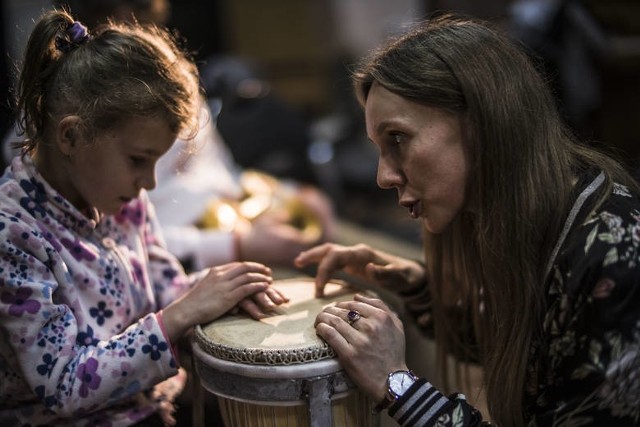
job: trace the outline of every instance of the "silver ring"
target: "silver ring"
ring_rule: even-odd
[[[350,310],[347,314],[347,320],[350,325],[352,325],[358,320],[362,317],[361,316],[359,312],[355,310]]]

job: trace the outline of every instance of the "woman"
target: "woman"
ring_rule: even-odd
[[[296,262],[299,267],[318,263],[316,286],[320,292],[334,270],[343,269],[402,295],[420,325],[434,335],[444,353],[453,353],[462,361],[477,361],[483,366],[490,418],[500,425],[557,424],[633,425],[640,422],[640,355],[640,269],[637,258],[640,211],[637,185],[614,160],[576,143],[559,118],[552,95],[527,56],[508,39],[481,22],[446,16],[425,22],[380,48],[354,74],[356,94],[364,107],[368,137],[379,149],[378,186],[398,190],[399,203],[424,225],[425,264],[399,258],[363,245],[348,247],[326,244],[301,253]],[[407,371],[402,324],[382,301],[361,296],[325,310],[316,320],[316,330],[336,351],[350,377],[402,425],[477,425],[482,417],[459,393],[446,398],[425,379],[418,379]]]

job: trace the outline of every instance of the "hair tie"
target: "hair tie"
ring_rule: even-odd
[[[74,21],[73,23],[69,24],[65,32],[67,37],[57,36],[55,41],[57,49],[65,53],[69,52],[85,42],[90,38],[87,27],[78,21]]]

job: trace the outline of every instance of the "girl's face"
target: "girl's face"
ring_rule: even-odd
[[[117,128],[98,135],[95,141],[82,141],[75,145],[70,157],[67,186],[61,193],[80,210],[92,207],[105,214],[117,214],[123,205],[139,195],[141,189],[151,190],[156,186],[155,167],[157,161],[172,145],[176,136],[161,118],[131,118]]]
[[[413,218],[420,218],[429,232],[438,233],[444,231],[464,207],[469,165],[468,152],[463,136],[463,125],[460,116],[439,109],[416,103],[391,92],[375,82],[369,93],[365,107],[366,128],[369,138],[379,149],[379,159],[377,183],[383,189],[396,188],[399,196],[399,204],[409,210],[409,215]]]

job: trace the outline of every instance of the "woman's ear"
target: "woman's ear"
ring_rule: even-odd
[[[81,117],[73,115],[71,116],[67,116],[61,119],[58,124],[56,130],[56,145],[65,157],[70,157],[74,149],[76,148],[81,136],[80,129]]]

